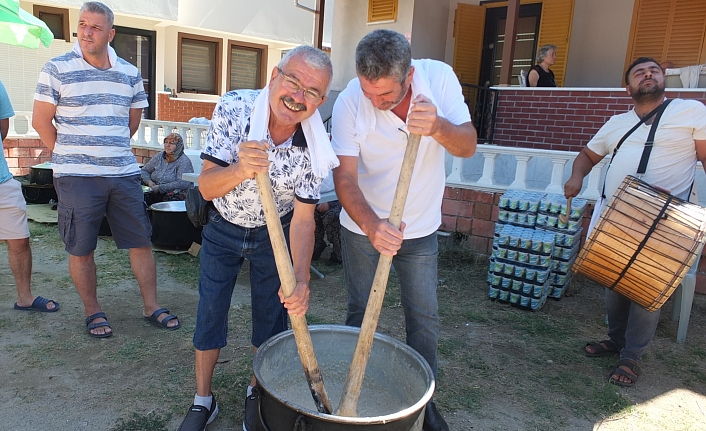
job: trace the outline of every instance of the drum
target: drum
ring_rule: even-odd
[[[627,176],[606,206],[571,269],[576,273],[580,273],[629,298],[649,311],[654,311],[660,308],[674,291],[700,254],[706,238],[706,209],[663,192],[632,176]]]

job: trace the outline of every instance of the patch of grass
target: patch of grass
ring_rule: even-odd
[[[120,418],[110,430],[111,431],[166,431],[168,422],[171,420],[171,415],[163,416],[154,412],[149,412],[151,413],[143,414],[134,413],[128,418]]]
[[[13,323],[12,319],[6,318],[0,318],[0,329],[2,329],[9,328],[12,324]]]
[[[128,338],[120,344],[120,346],[114,349],[106,349],[104,352],[104,356],[108,359],[110,359],[117,363],[132,362],[139,362],[147,356],[149,355],[151,350],[154,351],[156,347],[152,344],[147,342],[141,338]]]
[[[199,259],[192,256],[190,254],[184,253],[185,254],[159,256],[165,267],[167,275],[188,286],[194,289],[198,289],[199,276],[200,270]]]
[[[129,250],[118,249],[112,241],[99,241],[95,254],[95,259],[98,285],[114,285],[128,279],[134,278],[130,263]]]

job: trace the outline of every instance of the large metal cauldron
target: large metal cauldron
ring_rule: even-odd
[[[387,336],[376,333],[362,388],[358,409],[360,417],[346,417],[322,414],[317,411],[307,384],[298,354],[292,330],[274,336],[261,345],[254,357],[254,372],[262,389],[259,408],[262,429],[269,431],[351,431],[356,430],[377,431],[422,431],[424,406],[432,397],[435,384],[432,371],[421,355],[402,342]],[[337,409],[358,337],[359,328],[335,325],[315,325],[309,327],[316,355],[333,408]]]
[[[185,201],[172,201],[152,204],[150,207],[151,211],[152,235],[151,240],[153,244],[161,247],[181,249],[188,249],[194,242],[201,243],[201,230],[193,226],[187,215]]]

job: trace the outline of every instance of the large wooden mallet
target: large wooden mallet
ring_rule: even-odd
[[[357,408],[363,380],[384,298],[392,260],[392,256],[380,254],[379,260],[366,309],[363,319],[358,340],[344,387],[337,415],[350,417],[357,416]],[[417,155],[421,136],[410,133],[400,173],[399,179],[388,220],[390,224],[397,228],[401,226],[402,216]]]
[[[271,182],[268,173],[257,173],[255,177],[266,220],[267,227],[271,242],[284,296],[288,297],[295,291],[296,281],[279,215],[276,208]],[[322,413],[331,414],[332,410],[330,401],[324,386],[323,378],[316,359],[310,334],[305,317],[289,315],[298,351],[309,387],[318,411]]]

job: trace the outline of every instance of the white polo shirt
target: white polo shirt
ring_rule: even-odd
[[[673,195],[682,196],[693,184],[697,160],[694,140],[706,140],[706,106],[701,102],[693,100],[674,99],[666,108],[659,122],[652,151],[642,181],[670,190]],[[635,175],[651,126],[643,124],[626,139],[619,149],[607,172],[605,183],[605,197],[610,198],[627,175]],[[634,110],[611,117],[608,121],[587,144],[588,149],[602,156],[612,154],[618,142],[640,119]]]
[[[332,145],[337,155],[358,157],[358,184],[367,202],[380,218],[389,217],[407,143],[407,135],[400,128],[406,129],[405,123],[391,111],[383,111],[373,108],[375,119],[375,129],[363,139],[355,133],[359,101],[372,106],[370,100],[362,96],[359,81],[356,77],[337,98],[333,110]],[[406,224],[404,239],[420,238],[434,233],[441,224],[441,207],[446,178],[444,162],[446,151],[438,142],[429,137],[422,137],[403,214],[403,220]],[[451,67],[442,62],[426,59],[412,61],[415,68],[415,79],[424,79],[438,108],[451,123],[458,125],[472,121],[464,100],[460,84]],[[340,217],[340,225],[353,232],[365,235],[343,208]],[[417,96],[414,83],[412,89],[412,100]]]

